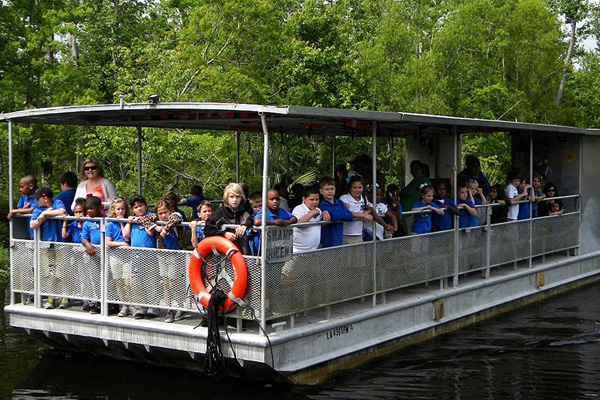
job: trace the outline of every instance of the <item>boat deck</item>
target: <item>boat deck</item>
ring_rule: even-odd
[[[370,358],[495,315],[518,306],[597,279],[600,272],[596,253],[574,256],[561,253],[535,258],[531,267],[528,261],[513,263],[492,268],[487,279],[481,270],[460,275],[458,285],[454,286],[444,279],[378,294],[374,305],[372,295],[284,317],[271,319],[267,325],[267,335],[263,334],[257,321],[231,319],[233,327],[221,328],[224,354],[232,365],[241,365],[266,379],[292,379],[298,382],[313,382],[323,379],[333,370],[351,367]],[[115,315],[91,315],[76,305],[68,309],[48,310],[20,303],[5,307],[11,318],[11,324],[50,341],[55,345],[159,363],[202,369],[206,347],[207,328],[200,326],[201,314],[191,312],[189,318],[166,324],[161,317],[154,319],[121,318]]]

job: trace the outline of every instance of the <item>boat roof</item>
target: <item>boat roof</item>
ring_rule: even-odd
[[[135,103],[67,106],[31,109],[0,114],[0,122],[65,125],[143,127],[237,131],[262,131],[260,114],[264,114],[270,131],[292,134],[305,135],[371,136],[373,122],[377,122],[379,136],[402,136],[417,133],[449,134],[456,128],[458,133],[519,132],[527,133],[544,132],[583,135],[600,135],[600,129],[585,129],[564,126],[443,116],[398,112],[384,112],[307,107],[225,103],[187,102],[165,102],[156,104],[148,103]]]

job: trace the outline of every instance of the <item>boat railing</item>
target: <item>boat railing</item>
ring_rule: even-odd
[[[306,312],[316,308],[325,307],[350,300],[380,294],[424,283],[439,281],[440,288],[458,285],[459,276],[479,270],[484,278],[489,278],[492,268],[502,265],[511,265],[516,269],[518,261],[529,260],[529,268],[533,258],[559,252],[576,251],[579,247],[579,211],[575,208],[560,215],[546,216],[491,225],[490,210],[498,204],[488,204],[479,206],[486,211],[486,225],[459,229],[456,221],[452,230],[321,249],[309,253],[295,254],[286,262],[267,264],[266,285],[268,303],[266,319],[271,319]],[[576,200],[580,195],[569,195],[544,200]],[[408,216],[424,212],[423,211],[402,213]],[[512,204],[530,204],[529,200]]]
[[[579,214],[578,209],[568,210],[563,214],[491,225],[489,216],[490,204],[486,225],[463,229],[458,229],[320,249],[309,253],[293,254],[288,261],[265,264],[265,306],[261,305],[261,257],[245,256],[248,273],[248,285],[244,299],[249,307],[235,310],[232,316],[243,319],[257,318],[271,320],[337,304],[351,300],[380,294],[424,283],[439,281],[440,288],[458,285],[459,276],[479,270],[484,277],[489,277],[493,267],[507,264],[516,266],[517,262],[579,248]],[[103,315],[108,315],[108,304],[123,304],[200,313],[200,308],[189,288],[187,273],[190,251],[127,247],[106,248],[104,228],[109,219],[101,219],[102,242],[91,257],[81,244],[41,241],[37,229],[33,240],[12,238],[11,243],[11,302],[19,301],[17,294],[32,295],[36,306],[42,307],[42,298],[51,297],[100,302]],[[218,262],[232,278],[233,268],[227,258]],[[577,199],[577,194],[560,199]],[[311,224],[295,224],[299,227]]]

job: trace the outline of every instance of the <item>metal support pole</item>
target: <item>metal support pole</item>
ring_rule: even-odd
[[[454,253],[454,268],[453,287],[458,287],[459,267],[459,256],[458,258],[459,250],[459,221],[458,216],[454,216],[454,230],[455,234]],[[458,170],[460,158],[459,154],[461,147],[460,139],[461,139],[456,126],[453,126],[452,129],[454,137],[454,165],[456,165]],[[453,174],[454,184],[452,190],[455,203],[457,203],[457,170]]]
[[[137,126],[138,144],[138,195],[142,195],[142,130],[141,126]]]
[[[13,163],[12,134],[12,121],[8,119],[8,198],[9,210],[12,210],[14,207],[13,196]],[[12,253],[13,251],[12,246],[9,246],[9,256],[11,261],[10,270],[10,304],[12,305],[16,302],[13,294],[14,268],[12,264]],[[9,222],[9,243],[11,243],[13,238],[13,223],[12,218]]]
[[[377,145],[377,122],[373,120],[372,141],[372,203],[376,211],[377,204],[376,200],[377,184]],[[373,219],[372,224],[372,228],[373,236],[372,240],[373,252],[373,291],[372,302],[373,307],[376,307],[377,301],[377,254],[376,252],[377,248],[376,241],[377,243],[376,232],[377,228],[376,226],[377,222]]]
[[[489,205],[486,209],[486,262],[486,266],[483,277],[487,280],[490,276],[491,254],[491,209]]]
[[[240,181],[240,133],[241,132],[237,131],[235,132],[236,136],[236,182],[239,183]]]
[[[105,218],[102,218],[100,222],[101,242],[100,241],[101,271],[101,315],[108,316],[108,267],[106,245],[106,223]]]
[[[335,136],[332,136],[332,175],[335,180],[336,177],[336,140]]]
[[[582,161],[583,153],[583,142],[584,136],[578,136],[579,144],[579,152],[578,156],[579,158],[579,169],[578,190],[577,192],[579,195],[575,202],[578,214],[579,228],[577,232],[578,234],[578,238],[577,242],[578,246],[574,250],[574,255],[579,255],[581,246],[581,227],[582,223],[581,202],[582,183],[583,169]]]
[[[262,212],[261,229],[261,238],[260,242],[261,248],[261,302],[261,318],[260,323],[262,328],[261,333],[263,335],[266,328],[266,298],[266,270],[267,266],[266,261],[266,250],[267,246],[266,239],[266,220],[267,212]],[[260,114],[263,132],[263,176],[262,189],[263,209],[265,209],[268,189],[268,171],[269,165],[268,161],[269,147],[269,133],[265,115],[261,112]]]
[[[529,262],[529,268],[533,268],[533,204],[530,196],[528,205],[530,214],[529,217]],[[529,171],[529,176],[530,178],[529,181],[531,185],[533,181],[533,136],[531,132],[529,134],[530,138]],[[534,190],[532,186],[531,192],[533,196]]]
[[[34,289],[34,303],[35,307],[40,308],[42,307],[42,302],[40,294],[41,290],[40,258],[40,229],[33,229],[34,235],[34,269],[33,273]]]

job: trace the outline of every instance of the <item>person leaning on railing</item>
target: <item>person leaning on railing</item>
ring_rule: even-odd
[[[222,236],[235,243],[244,255],[251,255],[248,239],[246,232],[253,224],[251,213],[247,211],[245,205],[246,199],[242,186],[236,183],[231,183],[224,189],[223,201],[223,205],[215,210],[207,220],[204,230],[205,236]],[[238,225],[234,230],[229,228],[223,229],[225,225],[230,225]]]
[[[507,200],[504,190],[501,184],[496,184],[491,187],[490,192],[490,204],[500,204],[497,206],[491,207],[491,215],[490,220],[491,224],[503,223],[508,221],[508,213],[511,202],[508,198]]]
[[[562,213],[564,209],[563,202],[559,199],[554,200],[548,200],[541,202],[538,212],[539,216],[557,215],[556,213],[559,211]],[[547,182],[544,186],[544,193],[547,199],[560,196],[559,195],[558,191],[555,185],[551,182]],[[555,212],[555,214],[551,214],[552,210],[552,203],[557,203],[559,210]]]

